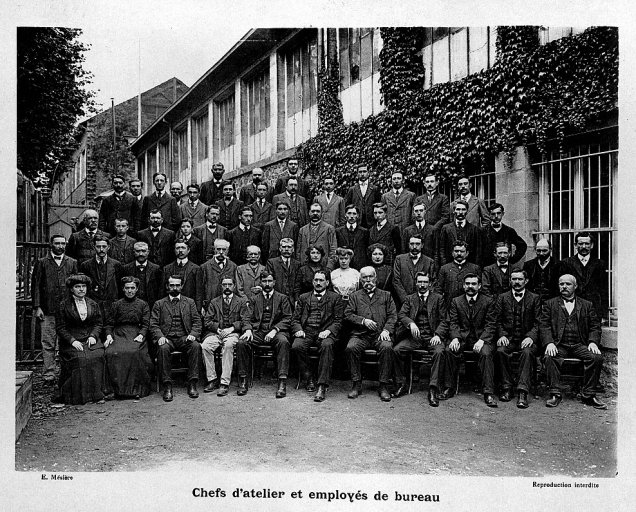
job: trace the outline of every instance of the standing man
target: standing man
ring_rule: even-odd
[[[409,191],[404,188],[404,177],[402,171],[394,171],[391,176],[391,180],[392,190],[382,195],[382,200],[387,206],[387,218],[389,223],[399,227],[401,233],[407,226],[411,224],[411,214],[413,209],[413,205],[415,201],[415,194]],[[398,246],[398,250],[402,247]]]
[[[120,273],[121,277],[129,276],[136,277],[139,281],[137,297],[147,302],[151,310],[155,302],[163,295],[164,289],[162,286],[162,273],[160,267],[156,264],[148,261],[149,249],[147,242],[135,242],[134,247],[135,261],[122,266]]]
[[[416,291],[416,275],[422,273],[429,277],[429,282],[433,282],[437,277],[437,268],[433,260],[422,253],[422,238],[418,235],[413,235],[409,240],[409,253],[398,255],[395,260],[393,268],[393,283],[397,298],[397,307],[401,307],[407,299],[407,297]]]
[[[87,209],[83,213],[81,222],[84,226],[84,228],[70,235],[66,249],[66,254],[76,260],[79,266],[83,262],[92,258],[95,254],[93,241],[95,237],[108,238],[108,234],[98,229],[98,214],[96,210]]]
[[[171,369],[171,353],[176,350],[187,353],[188,363],[188,397],[197,398],[199,394],[196,386],[198,379],[202,353],[201,345],[198,341],[201,335],[202,327],[202,321],[194,300],[181,295],[181,278],[176,276],[168,278],[168,296],[157,301],[152,308],[149,330],[153,340],[157,345],[157,363],[160,380],[163,386],[163,400],[169,402],[173,400]]]
[[[338,293],[327,290],[330,281],[328,272],[320,270],[314,273],[313,284],[313,291],[300,295],[292,319],[291,328],[294,338],[292,350],[296,355],[300,372],[306,383],[306,391],[311,392],[316,390],[313,376],[309,364],[309,348],[316,345],[319,350],[318,376],[317,380],[318,390],[313,401],[320,402],[324,401],[326,390],[329,386],[334,356],[334,348],[340,332],[343,320],[344,308],[343,300]]]
[[[257,245],[261,243],[262,235],[262,231],[252,225],[253,213],[250,206],[242,206],[240,213],[238,226],[228,232],[228,240],[230,243],[230,251],[229,255],[231,260],[239,266],[247,263],[247,247],[251,245]]]
[[[367,255],[367,250],[369,246],[369,230],[359,225],[360,211],[359,207],[353,204],[349,204],[346,209],[345,218],[346,216],[346,224],[336,229],[336,242],[338,247],[346,247],[354,251],[354,255],[350,264],[351,268],[358,270],[368,264]]]
[[[354,205],[358,207],[359,211],[359,220],[362,227],[369,229],[374,223],[374,204],[382,202],[382,196],[378,187],[369,183],[369,171],[367,165],[359,165],[357,168],[357,174],[358,182],[348,189],[345,199],[346,205]]]
[[[541,311],[541,300],[539,296],[527,290],[526,286],[528,281],[524,271],[516,268],[511,275],[512,290],[500,294],[497,299],[495,313],[497,333],[497,346],[495,354],[495,364],[501,379],[502,390],[499,398],[503,402],[509,401],[513,395],[513,384],[511,361],[511,355],[516,352],[520,352],[519,367],[519,378],[517,384],[518,399],[517,408],[528,408],[528,395],[536,365],[536,359],[539,342],[539,318]]]
[[[314,203],[318,203],[322,208],[322,217],[323,221],[337,229],[345,223],[345,203],[343,198],[335,193],[335,181],[332,176],[328,176],[323,179],[323,193],[314,198]]]
[[[182,202],[183,194],[183,186],[181,182],[177,181],[170,183],[170,192],[177,202],[178,205],[180,206]]]
[[[301,266],[298,260],[293,258],[294,250],[294,243],[292,239],[285,238],[280,241],[279,248],[280,256],[268,260],[266,267],[268,271],[273,274],[275,281],[275,290],[289,298],[293,307],[296,299],[295,292],[295,285],[296,277]]]
[[[237,267],[235,263],[228,259],[229,249],[230,245],[228,241],[223,239],[217,239],[214,243],[214,256],[201,266],[201,271],[203,282],[203,308],[207,309],[211,301],[222,294],[221,284],[224,278],[229,277],[234,280]]]
[[[308,223],[308,207],[306,199],[298,193],[298,179],[292,176],[287,179],[287,187],[286,192],[275,195],[272,202],[276,205],[280,202],[284,202],[288,204],[290,212],[290,219],[301,227]]]
[[[374,206],[374,217],[376,222],[369,230],[369,245],[381,244],[387,247],[388,253],[384,263],[387,265],[392,265],[394,258],[402,246],[401,237],[401,232],[398,226],[394,225],[387,220],[387,212],[388,206],[384,203],[376,203]]]
[[[251,205],[254,215],[253,226],[263,229],[266,223],[276,218],[276,211],[273,205],[265,199],[268,193],[268,186],[264,183],[259,183],[256,187],[256,197],[254,201]]]
[[[109,255],[123,264],[128,264],[134,260],[134,252],[133,247],[136,241],[135,239],[127,235],[129,228],[129,221],[125,218],[117,218],[115,221],[115,226],[116,236],[109,239]]]
[[[502,223],[502,219],[505,213],[503,205],[494,202],[489,208],[491,223],[483,229],[484,235],[484,266],[495,263],[494,252],[496,247],[499,242],[505,242],[511,249],[510,261],[513,265],[518,262],[524,257],[527,250],[527,244],[517,233],[513,228]]]
[[[114,191],[111,195],[104,197],[100,206],[99,219],[99,229],[110,234],[112,236],[116,235],[115,223],[116,219],[127,219],[130,230],[135,234],[139,227],[135,224],[139,218],[139,205],[135,198],[131,193],[124,190],[125,180],[123,176],[117,174],[112,177],[112,186]]]
[[[251,312],[248,300],[235,294],[234,289],[235,285],[232,277],[226,277],[221,281],[222,295],[212,300],[207,309],[204,319],[204,326],[207,333],[202,344],[202,351],[206,369],[207,384],[203,391],[207,393],[219,389],[217,396],[227,396],[231,379],[235,346],[238,341],[238,337],[248,330],[252,329],[250,322]],[[221,353],[221,364],[222,370],[220,382],[220,387],[217,377],[214,354],[220,349]]]
[[[424,182],[426,193],[416,198],[416,202],[420,202],[424,205],[425,213],[424,219],[425,223],[434,229],[438,235],[442,226],[450,222],[450,213],[449,198],[445,195],[438,192],[439,183],[438,176],[432,173],[425,174]]]
[[[220,209],[218,205],[215,204],[207,206],[206,210],[206,223],[193,229],[193,235],[200,239],[202,243],[202,249],[203,261],[209,260],[215,253],[214,244],[217,239],[226,239],[227,235],[227,231],[226,228],[218,224]]]
[[[337,245],[335,230],[333,226],[322,220],[322,208],[320,203],[313,203],[310,208],[310,222],[299,229],[297,245],[297,253],[301,264],[307,263],[309,258],[306,252],[309,247],[314,246],[322,247],[325,255],[321,262],[322,266],[326,267],[332,263],[335,259],[335,252]]]
[[[200,195],[200,199],[204,204],[209,205],[215,204],[219,200],[222,198],[222,186],[224,170],[224,164],[218,162],[213,165],[211,170],[212,174],[212,179],[203,183],[201,186]]]
[[[143,182],[135,177],[134,179],[129,180],[129,188],[130,192],[137,201],[139,216],[141,215],[141,211],[143,204],[143,196],[142,194]],[[140,216],[136,221],[141,221]]]
[[[109,243],[107,238],[96,236],[93,241],[95,249],[95,256],[79,265],[80,272],[88,275],[91,279],[92,284],[88,291],[88,296],[97,302],[100,306],[103,318],[108,318],[109,316],[112,303],[118,300],[119,288],[118,278],[120,275],[120,269],[121,265],[119,261],[108,257]]]
[[[289,178],[297,178],[297,193],[308,201],[309,189],[309,183],[301,177],[299,173],[299,163],[297,158],[290,158],[287,162],[287,174],[278,178],[272,194],[282,194],[285,190],[289,190],[287,186]],[[276,200],[272,200],[273,204],[275,204]]]
[[[163,218],[160,210],[152,210],[149,215],[149,228],[142,230],[138,233],[138,240],[146,242],[150,250],[149,260],[162,268],[173,260],[174,252],[174,245],[175,233],[171,230],[163,227]]]
[[[180,230],[175,236],[178,238],[182,238],[188,246],[189,250],[188,258],[195,264],[200,265],[204,262],[203,249],[203,243],[199,238],[193,235],[193,221],[189,218],[183,218],[180,225]]]
[[[523,270],[526,272],[528,279],[527,289],[537,294],[541,297],[542,302],[559,295],[558,280],[558,265],[551,255],[551,242],[545,238],[537,241],[535,248],[536,254],[536,258],[526,261],[523,266]]]
[[[442,266],[440,269],[435,287],[435,291],[444,297],[444,301],[445,309],[448,310],[452,299],[461,296],[464,292],[464,278],[469,274],[481,275],[481,270],[479,266],[473,263],[468,262],[467,258],[469,253],[467,243],[462,240],[456,240],[453,245],[453,261]]]
[[[219,219],[219,223],[225,227],[228,231],[233,229],[239,225],[239,216],[244,204],[235,197],[234,183],[225,180],[222,185],[222,191],[223,195],[222,199],[216,202],[219,208],[220,214]]]
[[[183,296],[188,297],[194,300],[198,311],[202,311],[203,295],[203,277],[200,267],[188,259],[189,251],[189,247],[183,238],[178,238],[174,244],[174,252],[177,259],[163,268],[163,288],[167,289],[168,281],[171,276],[179,276],[181,279],[181,292]]]
[[[298,240],[298,234],[299,228],[297,224],[289,219],[289,205],[283,201],[279,201],[276,205],[276,218],[266,223],[263,229],[261,247],[264,261],[277,257],[279,253],[278,251],[281,239],[288,238],[292,240]]]
[[[262,290],[260,280],[260,275],[267,268],[261,262],[261,249],[256,245],[251,245],[246,248],[247,258],[247,263],[237,267],[236,276],[236,290],[239,296],[248,298],[252,295],[259,294]]]
[[[456,240],[462,240],[466,242],[470,251],[469,256],[469,261],[478,265],[481,265],[483,247],[483,236],[481,228],[476,225],[471,224],[466,218],[469,204],[462,200],[454,201],[454,213],[455,219],[442,227],[440,234],[438,246],[438,252],[439,264],[443,265],[452,260],[452,253],[453,245]]]
[[[401,249],[401,253],[406,253],[410,252],[409,243],[410,238],[415,235],[421,237],[422,241],[422,253],[430,258],[434,260],[438,257],[437,250],[437,239],[439,232],[429,225],[425,219],[426,215],[425,206],[418,197],[413,207],[413,213],[414,223],[403,230],[402,237],[403,245]]]
[[[150,211],[159,210],[162,215],[164,225],[172,231],[178,230],[181,217],[180,211],[176,199],[164,190],[168,179],[164,173],[155,173],[153,176],[153,182],[156,190],[150,195],[144,198],[141,214],[141,228],[147,228]]]
[[[584,364],[583,386],[581,392],[582,402],[597,409],[607,409],[607,405],[596,398],[595,390],[598,386],[603,363],[603,356],[599,348],[601,339],[601,325],[593,304],[589,301],[576,296],[577,284],[575,276],[568,274],[559,277],[560,297],[551,298],[543,305],[539,325],[541,341],[545,349],[544,362],[546,369],[550,397],[546,402],[547,407],[557,407],[562,399],[560,380],[562,361],[567,357],[575,357],[583,360]]]
[[[275,278],[269,270],[265,270],[261,275],[262,292],[254,296],[251,301],[252,306],[250,323],[251,327],[240,336],[236,346],[239,378],[239,388],[237,393],[240,397],[247,393],[247,374],[250,358],[248,345],[271,345],[274,351],[278,376],[278,386],[275,397],[282,398],[286,396],[286,384],[289,368],[289,357],[290,345],[288,336],[292,317],[291,306],[288,298],[275,290]]]
[[[352,389],[348,397],[355,400],[361,392],[361,356],[365,349],[372,348],[378,352],[379,362],[379,394],[382,401],[390,401],[391,397],[387,388],[391,378],[394,366],[394,353],[392,349],[392,335],[397,319],[396,307],[390,292],[376,288],[376,273],[374,267],[363,267],[360,272],[360,278],[363,288],[351,294],[345,310],[345,317],[353,326],[352,335],[345,350],[352,379]]]
[[[510,246],[505,242],[498,242],[495,248],[494,255],[496,259],[496,263],[485,267],[482,274],[482,292],[495,298],[500,294],[510,290],[511,288],[511,276],[512,272],[520,268],[509,261],[510,257]]]
[[[205,213],[207,205],[200,201],[200,188],[198,184],[191,184],[187,186],[188,200],[181,203],[179,207],[182,219],[191,219],[193,227],[199,226],[205,223]]]
[[[267,187],[267,183],[263,182],[263,175],[264,173],[262,168],[258,167],[252,169],[252,183],[243,186],[240,190],[239,196],[239,200],[247,206],[251,205],[256,200],[257,196],[256,192],[258,185],[262,183]]]
[[[471,186],[468,177],[459,177],[457,180],[457,186],[459,197],[450,204],[451,212],[455,212],[455,206],[460,200],[465,202],[467,205],[467,211],[465,219],[472,224],[478,227],[486,227],[490,222],[490,216],[488,210],[484,201],[471,193]],[[454,217],[456,219],[456,213]]]
[[[36,261],[33,271],[31,294],[32,298],[33,315],[41,324],[41,337],[43,361],[43,378],[46,383],[53,384],[55,380],[55,356],[57,341],[56,331],[55,314],[61,303],[66,297],[67,291],[65,282],[68,277],[78,273],[77,261],[65,255],[66,239],[62,234],[51,235],[50,242],[50,251],[48,255]]]

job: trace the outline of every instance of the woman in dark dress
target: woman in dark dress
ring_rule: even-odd
[[[72,294],[61,303],[56,316],[56,330],[59,340],[59,351],[61,363],[59,386],[60,397],[54,400],[74,405],[90,402],[104,403],[106,382],[104,347],[100,339],[102,328],[102,319],[101,310],[98,304],[86,296],[87,290],[91,283],[91,278],[84,274],[75,274],[66,279],[66,285]]]
[[[116,397],[132,397],[139,398],[150,394],[150,373],[152,364],[148,352],[146,339],[150,318],[150,309],[146,302],[136,297],[139,282],[137,278],[129,276],[122,278],[124,297],[113,304],[105,329],[106,339],[104,343],[106,360],[111,385]]]
[[[297,273],[295,283],[295,297],[299,297],[302,294],[313,290],[313,276],[316,271],[325,269],[321,262],[325,254],[324,249],[320,246],[311,245],[305,252],[308,258],[307,263],[300,267]]]
[[[382,244],[373,244],[368,249],[369,258],[371,262],[371,266],[375,269],[377,278],[377,287],[383,290],[389,291],[393,294],[393,283],[392,285],[393,272],[392,268],[384,263],[388,253],[388,248]]]

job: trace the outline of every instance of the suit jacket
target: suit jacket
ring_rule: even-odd
[[[125,218],[128,222],[130,233],[135,234],[139,229],[139,223],[141,218],[138,201],[130,192],[125,191],[120,199],[115,193],[103,198],[100,206],[99,215],[98,228],[103,231],[107,232],[114,236],[116,235],[115,226],[115,219],[120,218]]]
[[[426,303],[426,306],[429,324],[432,332],[444,339],[446,336],[446,325],[444,321],[446,317],[446,310],[442,296],[430,290]],[[398,313],[398,320],[401,325],[402,331],[408,330],[411,323],[415,323],[420,305],[419,292],[414,292],[408,296],[402,305]]]
[[[392,265],[395,256],[400,250],[402,246],[401,237],[401,231],[399,227],[394,225],[387,221],[384,225],[381,230],[378,230],[377,223],[373,224],[369,230],[369,246],[377,243],[385,245],[388,249],[388,253],[385,258],[384,263],[388,265]]]
[[[290,176],[288,173],[283,176],[279,177],[276,182],[275,186],[273,190],[273,195],[282,194],[286,191],[287,183]],[[296,175],[298,182],[298,194],[308,200],[310,191],[309,188],[309,184],[304,178],[300,177],[300,173]],[[274,204],[277,202],[273,201],[271,202]]]
[[[194,300],[197,307],[197,311],[201,311],[203,304],[203,277],[200,267],[188,259],[182,271],[183,278],[181,294]],[[167,265],[163,269],[162,286],[163,296],[167,295],[167,290],[168,280],[171,275],[182,274],[178,271],[177,260]]]
[[[329,330],[334,338],[337,339],[341,330],[344,312],[344,303],[341,296],[335,292],[327,290],[321,300],[320,305],[321,317],[319,331]],[[311,297],[314,291],[299,295],[294,311],[291,323],[291,331],[292,335],[301,330],[305,330],[310,313],[310,305]]]
[[[331,201],[327,202],[327,194],[324,192],[314,198],[314,203],[318,203],[322,208],[322,220],[335,228],[345,225],[345,203],[342,197],[334,193],[332,193]]]
[[[169,229],[162,227],[156,235],[153,234],[150,228],[144,229],[138,232],[138,241],[142,241],[147,243],[149,248],[149,261],[163,267],[175,259],[174,246],[175,236],[175,232]]]
[[[222,325],[226,325],[230,324],[234,327],[234,331],[239,334],[252,329],[250,322],[251,312],[249,301],[245,298],[241,297],[234,293],[229,306],[229,315],[224,319],[223,312],[224,300],[223,296],[217,297],[211,301],[205,313],[204,320],[204,325],[206,333],[210,333],[217,334]]]
[[[207,309],[211,300],[221,295],[222,291],[221,286],[222,280],[227,277],[235,280],[236,271],[237,267],[235,263],[226,258],[223,268],[222,270],[214,256],[201,266],[201,271],[203,275],[203,308]]]
[[[201,265],[205,261],[203,251],[203,244],[201,240],[196,236],[193,233],[186,242],[189,248],[188,259],[197,265]],[[181,237],[182,236],[179,232],[178,236]]]
[[[240,211],[243,207],[244,203],[233,196],[229,204],[226,204],[225,200],[223,199],[218,200],[215,204],[220,208],[220,213],[218,223],[225,227],[227,231],[236,228],[239,224],[239,219]]]
[[[541,342],[544,347],[551,343],[558,345],[562,339],[565,327],[565,322],[567,313],[561,297],[555,297],[543,303],[539,323],[539,329]],[[592,342],[601,347],[601,327],[599,318],[592,303],[577,296],[575,300],[575,305],[573,313],[576,317],[576,324],[578,328],[581,343],[587,345]]]
[[[71,297],[62,301],[56,312],[56,333],[59,339],[59,344],[60,352],[69,352],[74,353],[75,349],[71,344],[76,340],[82,342],[86,341],[87,338],[92,336],[98,342],[88,349],[90,350],[103,349],[103,345],[99,339],[103,329],[103,315],[100,307],[96,302],[86,296],[87,315],[86,319],[82,321],[76,306],[74,299]]]
[[[539,319],[541,312],[541,298],[537,295],[531,292],[526,289],[524,296],[521,300],[521,323],[522,339],[516,340],[519,344],[523,339],[527,337],[531,338],[535,345],[539,345]],[[512,290],[503,293],[498,296],[495,304],[496,310],[495,314],[497,330],[496,339],[502,336],[506,336],[512,344],[513,340],[514,330],[514,308],[516,301]]]
[[[369,230],[363,227],[358,224],[351,234],[346,224],[336,229],[336,239],[337,247],[347,247],[353,250],[354,254],[350,266],[358,270],[367,265],[368,263],[367,251],[369,246]],[[332,262],[332,267],[337,268],[336,262]]]
[[[421,254],[416,265],[414,265],[409,254],[401,254],[396,257],[393,268],[393,284],[397,299],[398,305],[401,306],[406,300],[409,295],[416,292],[416,273],[423,272],[428,275],[431,285],[434,283],[437,277],[437,268],[433,260],[427,256]]]
[[[397,226],[402,230],[411,224],[412,211],[415,200],[415,194],[412,192],[404,189],[396,200],[393,190],[387,192],[382,195],[382,201],[388,206],[387,215],[388,222]],[[398,246],[399,251],[400,246]]]
[[[31,289],[32,305],[33,309],[40,307],[45,315],[55,315],[61,302],[68,297],[68,291],[65,282],[69,276],[78,273],[78,266],[76,260],[67,256],[64,254],[60,265],[58,266],[50,251],[48,255],[37,260],[34,267],[31,284]]]
[[[262,258],[264,261],[278,256],[280,240],[284,238],[290,238],[296,242],[298,239],[298,234],[299,228],[298,224],[286,218],[284,229],[282,232],[277,218],[266,223],[263,229],[261,246],[262,252]],[[297,250],[295,254],[299,254]]]
[[[306,251],[310,245],[317,245],[324,249],[325,255],[321,261],[322,265],[326,267],[329,263],[335,259],[335,251],[337,247],[335,228],[323,220],[318,224],[315,236],[312,237],[311,224],[307,224],[299,229],[298,238],[296,246],[296,254],[302,265],[308,262],[308,258]]]
[[[525,288],[540,295],[543,302],[548,299],[559,295],[558,280],[558,263],[551,257],[549,263],[543,270],[538,262],[537,258],[525,262],[522,269],[526,271],[528,278],[528,282]],[[542,285],[542,274],[545,274],[545,285]]]
[[[240,189],[239,196],[239,200],[241,201],[246,205],[252,205],[257,198],[256,193],[256,187],[253,182],[244,186]],[[264,181],[260,183],[267,185],[268,193],[271,189],[270,185]]]
[[[105,278],[102,285],[98,276],[98,265],[96,259],[92,258],[84,262],[80,266],[80,271],[90,277],[92,281],[91,285],[88,289],[87,295],[94,300],[104,308],[103,313],[107,315],[113,302],[118,300],[120,284],[118,280],[121,270],[121,266],[120,262],[112,258],[108,257],[105,264]]]
[[[468,211],[465,219],[476,226],[483,227],[490,225],[490,215],[487,207],[484,201],[472,194],[468,202]],[[454,211],[457,199],[450,204],[451,218],[451,222],[454,221]]]
[[[512,227],[502,224],[499,232],[495,231],[491,225],[486,226],[483,230],[484,238],[483,265],[487,266],[496,262],[494,251],[498,242],[505,242],[514,247],[514,254],[511,255],[510,262],[514,264],[523,258],[527,250],[527,244],[517,233]]]
[[[308,205],[305,197],[299,194],[296,195],[296,201],[294,205],[287,193],[281,193],[273,197],[272,203],[275,210],[277,202],[284,202],[289,205],[290,210],[289,219],[297,223],[301,227],[305,225],[309,222],[308,211]]]
[[[500,269],[496,263],[488,266],[483,269],[482,276],[482,292],[488,295],[495,297],[511,289],[510,277],[512,272],[520,269],[520,267],[509,262],[506,273],[502,273]]]
[[[218,183],[213,180],[215,179],[211,179],[205,182],[201,185],[200,196],[200,201],[207,205],[215,204],[219,200],[222,198],[222,185],[223,180],[220,180]]]
[[[93,239],[89,237],[85,229],[83,229],[70,235],[66,248],[66,253],[68,256],[77,260],[78,265],[87,260],[95,256],[95,254]],[[108,233],[97,229],[95,235],[108,239],[110,238]]]
[[[181,214],[177,200],[169,193],[164,193],[160,199],[157,195],[156,191],[148,196],[144,197],[142,206],[140,228],[147,228],[149,225],[149,215],[152,210],[156,209],[161,211],[163,219],[163,226],[174,231],[178,231],[181,219]]]
[[[217,239],[227,239],[227,229],[223,226],[217,223],[214,233],[210,232],[207,226],[207,223],[206,223],[193,229],[193,235],[200,239],[202,243],[202,261],[205,262],[214,256],[214,241]]]
[[[170,301],[170,297],[166,296],[155,303],[151,311],[150,326],[150,332],[153,340],[157,342],[161,337],[165,337],[170,330],[172,322],[172,311]],[[181,295],[179,302],[179,308],[184,329],[189,334],[200,340],[202,330],[202,320],[194,300]]]
[[[345,319],[353,324],[352,335],[360,337],[373,336],[378,337],[382,330],[387,330],[393,336],[395,327],[397,320],[397,314],[396,307],[390,292],[376,288],[371,300],[366,291],[362,289],[351,294],[345,309]],[[362,324],[365,318],[373,320],[378,324],[378,332],[371,331]]]
[[[295,292],[295,287],[296,277],[301,265],[295,258],[291,258],[289,268],[283,263],[281,256],[270,259],[267,263],[267,269],[273,273],[275,278],[275,290],[288,297],[293,305],[296,299]]]
[[[457,337],[461,344],[465,344],[470,336],[471,326],[474,326],[476,336],[475,340],[471,340],[473,343],[480,339],[492,346],[495,342],[494,338],[496,330],[496,316],[495,299],[486,295],[479,293],[474,307],[472,319],[470,315],[468,302],[465,295],[458,296],[452,299],[448,315],[449,331],[449,337],[451,341]]]
[[[274,206],[269,202],[265,201],[262,207],[258,202],[254,202],[250,205],[252,209],[253,213],[253,219],[252,226],[258,227],[262,229],[267,222],[276,218],[276,214]]]
[[[451,218],[450,213],[450,208],[449,199],[446,195],[436,192],[430,201],[427,193],[417,197],[416,202],[422,202],[425,206],[425,219],[426,225],[430,225],[435,230],[439,232],[442,226],[450,222]]]
[[[261,286],[260,275],[263,270],[265,270],[265,266],[260,263],[258,263],[254,271],[248,262],[237,267],[236,274],[236,293],[240,296],[245,297],[249,297],[252,295],[251,288],[255,286]]]
[[[187,198],[184,202],[179,205],[181,219],[192,219],[193,224],[193,228],[205,223],[206,222],[205,213],[207,205],[200,200],[198,202],[196,207],[194,209],[191,205],[190,202]]]
[[[375,222],[373,214],[373,204],[382,201],[382,196],[379,188],[370,183],[367,187],[366,194],[363,196],[359,182],[357,184],[349,188],[345,197],[345,206],[352,204],[356,206],[360,209],[360,217],[359,221],[362,227],[369,229]]]
[[[594,257],[590,257],[586,266],[583,266],[576,254],[574,256],[561,260],[558,269],[558,276],[569,274],[573,275],[577,281],[577,287],[576,292],[577,296],[585,299],[591,302],[594,306],[596,314],[600,320],[608,315],[609,301],[607,264],[604,261]]]
[[[262,292],[252,297],[251,302],[251,309],[252,313],[250,323],[254,331],[268,332],[274,329],[287,335],[290,328],[292,315],[289,298],[274,290],[272,300],[272,312],[270,321],[266,324],[261,325],[264,311],[264,305],[265,299]]]
[[[127,264],[135,260],[135,256],[133,247],[137,240],[127,235],[125,239],[121,240],[116,237],[110,238],[109,243],[110,245],[108,255],[123,264]]]
[[[483,234],[481,229],[467,221],[463,229],[458,228],[453,221],[443,226],[440,232],[438,247],[438,254],[439,264],[443,265],[453,260],[452,251],[454,242],[459,239],[468,242],[468,261],[481,266],[483,251]]]
[[[417,235],[421,236],[423,242],[422,253],[435,261],[438,257],[437,244],[437,239],[438,233],[428,224],[424,224],[421,229],[418,230],[416,224],[412,224],[403,230],[402,237],[402,244],[401,253],[409,253],[409,241],[412,236]]]
[[[479,266],[469,262],[466,262],[460,266],[453,261],[441,267],[435,285],[435,292],[443,296],[447,311],[452,299],[464,294],[463,285],[465,275],[469,273],[474,273],[481,276],[481,270]]]
[[[248,246],[255,245],[260,247],[262,238],[262,230],[256,227],[252,226],[246,231],[242,230],[239,225],[227,233],[229,243],[230,241],[229,258],[239,266],[247,263],[246,252]]]
[[[149,303],[150,309],[158,299],[165,294],[165,288],[162,288],[162,272],[159,266],[149,261],[146,262],[146,267],[143,272],[139,270],[135,261],[121,266],[119,280],[121,284],[121,277],[130,276],[138,278],[140,281],[137,297]],[[123,286],[120,286],[120,297],[123,297]]]

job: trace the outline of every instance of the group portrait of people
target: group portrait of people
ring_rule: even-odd
[[[413,351],[427,353],[430,364],[428,403],[432,408],[455,395],[461,361],[470,359],[479,365],[479,390],[487,407],[515,400],[517,408],[526,409],[539,362],[545,367],[548,395],[545,406],[557,407],[562,400],[561,369],[566,358],[579,358],[585,366],[580,400],[597,409],[607,408],[597,395],[602,367],[601,323],[608,309],[607,265],[593,254],[595,239],[590,232],[575,233],[575,255],[555,261],[549,238],[538,239],[531,259],[526,241],[504,221],[505,209],[499,202],[487,204],[473,193],[468,177],[456,179],[457,198],[453,201],[439,191],[440,179],[434,174],[424,176],[425,193],[419,197],[405,188],[403,172],[393,172],[388,192],[371,182],[367,164],[356,167],[356,183],[340,196],[333,176],[324,176],[319,194],[310,198],[310,184],[299,172],[299,161],[293,157],[272,186],[260,168],[252,169],[252,182],[236,191],[234,182],[225,180],[223,164],[213,164],[211,179],[200,185],[171,183],[163,172],[153,175],[154,192],[143,198],[141,182],[118,176],[112,178],[113,193],[102,200],[99,210],[86,210],[76,231],[68,239],[59,233],[50,236],[50,251],[33,267],[33,314],[41,323],[44,379],[56,388],[56,402],[74,404],[148,396],[157,380],[164,401],[173,401],[172,353],[178,351],[187,365],[186,394],[195,400],[201,391],[227,397],[235,374],[236,396],[247,395],[252,381],[255,351],[265,349],[273,354],[277,398],[286,398],[288,377],[297,375],[315,402],[325,401],[333,372],[351,376],[350,400],[363,393],[361,363],[372,349],[377,359],[378,398],[387,402],[410,393]],[[59,351],[60,372],[56,373],[56,355]]]

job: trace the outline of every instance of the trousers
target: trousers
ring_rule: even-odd
[[[581,390],[581,395],[585,398],[590,398],[595,396],[595,387],[598,385],[603,364],[603,354],[593,354],[584,344],[570,345],[560,345],[556,345],[558,352],[556,356],[544,356],[549,392],[552,394],[561,394],[561,388],[560,380],[561,372],[561,367],[566,357],[575,357],[581,359],[584,364],[583,386]]]
[[[172,383],[172,378],[171,374],[172,366],[171,354],[175,351],[186,352],[188,360],[188,368],[187,377],[188,381],[197,381],[198,379],[202,353],[201,344],[197,341],[188,341],[187,336],[183,336],[177,339],[168,339],[167,343],[157,347],[157,362],[160,380],[164,384]]]
[[[229,386],[232,372],[235,346],[239,338],[237,333],[232,333],[223,340],[216,334],[211,334],[206,337],[201,345],[203,357],[206,369],[206,375],[208,382],[217,379],[214,354],[221,348],[221,376],[220,383]]]
[[[250,356],[250,350],[248,343],[252,346],[265,345],[269,345],[273,347],[274,355],[276,359],[278,375],[278,379],[286,379],[288,375],[289,367],[290,344],[287,336],[279,331],[269,343],[265,342],[265,335],[270,331],[254,331],[252,340],[248,342],[239,339],[236,344],[236,347],[239,377],[246,377],[248,372]]]
[[[291,349],[295,353],[301,375],[307,376],[312,374],[309,365],[309,348],[312,346],[317,346],[319,350],[319,358],[317,384],[328,386],[330,382],[334,355],[335,339],[331,336],[321,340],[318,338],[318,334],[310,334],[305,331],[305,337],[294,339]]]
[[[362,337],[354,336],[350,338],[345,351],[351,374],[352,381],[356,382],[362,380],[361,373],[361,358],[363,351],[369,348],[375,349],[378,353],[379,361],[379,380],[380,384],[388,384],[391,380],[395,357],[394,354],[391,341],[380,341],[378,335],[373,335]]]

